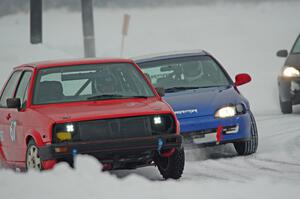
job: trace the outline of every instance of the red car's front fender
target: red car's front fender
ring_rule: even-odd
[[[26,145],[28,145],[29,140],[32,139],[33,139],[37,146],[38,147],[44,146],[45,144],[42,139],[41,134],[36,131],[33,131],[27,134],[25,139],[26,141]]]

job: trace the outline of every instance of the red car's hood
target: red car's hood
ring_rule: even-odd
[[[77,121],[98,119],[111,118],[123,117],[143,115],[157,114],[170,113],[172,109],[164,102],[157,99],[159,98],[150,98],[148,99],[133,99],[111,100],[100,101],[84,102],[71,103],[61,104],[55,104],[33,107],[33,109],[41,114],[50,118],[55,122],[70,122]]]

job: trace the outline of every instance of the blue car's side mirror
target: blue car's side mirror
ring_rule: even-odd
[[[243,73],[245,74],[240,74],[236,75],[235,80],[235,85],[238,86],[245,84],[251,81],[252,79],[250,75]]]

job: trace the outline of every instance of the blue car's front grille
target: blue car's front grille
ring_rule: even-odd
[[[210,129],[206,129],[197,131],[185,132],[185,133],[181,135],[183,135],[185,139],[185,142],[190,143],[194,142],[193,141],[193,139],[200,139],[205,137],[205,135],[210,134],[216,134],[217,132],[217,128],[212,128]],[[223,129],[222,134],[225,135],[237,133],[239,130],[239,126],[237,125],[233,126],[227,126],[223,127]]]

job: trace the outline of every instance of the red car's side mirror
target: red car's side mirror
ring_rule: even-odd
[[[236,74],[235,81],[235,85],[238,86],[245,84],[251,81],[252,80],[250,75],[246,74],[238,74],[237,76]]]
[[[162,87],[158,87],[156,88],[155,88],[160,97],[166,96],[165,95],[165,89]]]

